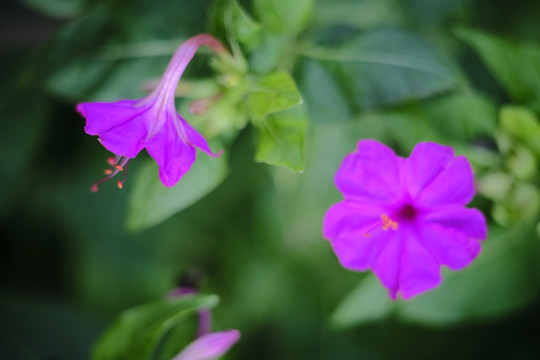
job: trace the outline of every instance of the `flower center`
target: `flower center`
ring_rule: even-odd
[[[416,219],[416,210],[413,205],[409,204],[405,204],[399,208],[396,212],[391,215],[391,217],[386,214],[382,214],[380,217],[380,221],[377,221],[365,234],[366,237],[369,237],[371,232],[380,226],[384,231],[391,229],[392,230],[397,230],[399,226],[399,222],[406,221],[410,221]]]
[[[405,204],[398,210],[396,216],[398,219],[405,220],[413,220],[416,216],[416,209],[410,204]]]

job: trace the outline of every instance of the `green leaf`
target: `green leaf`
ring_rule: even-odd
[[[537,101],[540,91],[540,49],[537,45],[504,40],[499,38],[476,31],[465,29],[459,29],[454,32],[478,53],[496,78],[515,100],[528,102],[531,101]]]
[[[302,52],[305,56],[331,64],[332,76],[340,81],[340,88],[347,89],[349,101],[361,109],[366,109],[401,103],[412,100],[430,97],[456,88],[460,83],[460,78],[458,73],[450,62],[439,54],[427,42],[413,34],[397,29],[384,28],[351,38],[338,47],[324,47],[320,46],[308,48]]]
[[[373,274],[369,274],[360,282],[358,286],[347,295],[332,314],[329,322],[336,328],[346,328],[360,324],[366,324],[371,322],[378,321],[388,316],[394,309],[394,304],[390,299],[386,290],[379,281]]]
[[[540,123],[534,113],[527,109],[527,108],[515,106],[505,106],[501,108],[499,115],[500,119],[501,129],[522,143],[536,154],[539,159],[540,157]]]
[[[277,68],[287,68],[286,66],[282,66],[281,64],[290,60],[291,59],[286,58],[291,56],[287,54],[287,42],[283,35],[279,35],[263,32],[261,42],[250,55],[249,60],[249,67],[252,72],[260,74],[266,74]]]
[[[262,26],[253,20],[241,6],[235,1],[233,1],[232,6],[232,10],[233,26],[235,34],[239,42],[249,46],[254,46],[259,40],[259,36]]]
[[[314,0],[297,0],[293,1],[285,0],[254,0],[253,5],[255,12],[259,18],[268,28],[271,32],[280,33],[295,34],[304,30],[310,21],[314,6]]]
[[[344,90],[340,85],[339,82],[325,66],[320,62],[309,59],[306,59],[302,68],[302,79],[300,86],[308,108],[311,122],[317,123],[347,121],[351,118],[351,111],[345,95]]]
[[[92,356],[92,360],[118,360],[122,359],[137,360],[147,360],[151,359],[164,336],[172,327],[197,312],[201,308],[213,308],[218,302],[218,297],[214,295],[207,296],[195,295],[176,298],[168,298],[133,308],[123,312],[120,316],[99,340],[94,349]]]
[[[264,162],[273,165],[284,166],[294,171],[304,171],[304,155],[303,150],[305,132],[307,127],[307,123],[302,106],[296,106],[296,107],[280,112],[269,115],[259,128],[257,148],[255,156],[255,160],[259,162]]]
[[[71,18],[77,16],[81,11],[86,2],[85,0],[22,0],[27,6],[48,16],[63,18]]]
[[[251,92],[248,98],[248,105],[254,121],[258,123],[264,120],[267,115],[290,108],[302,102],[300,94],[292,78],[287,73],[278,71],[265,76],[256,80],[252,86]]]
[[[425,105],[425,115],[431,124],[449,139],[463,139],[473,140],[479,136],[486,135],[493,136],[497,129],[497,110],[494,104],[488,99],[473,93],[466,94],[455,94],[435,99]]]
[[[173,188],[166,188],[161,182],[158,175],[158,165],[152,160],[142,165],[137,175],[132,191],[129,195],[129,204],[127,220],[127,228],[133,231],[140,231],[158,224],[191,205],[217,187],[224,179],[227,173],[227,157],[222,155],[216,159],[205,154],[199,153],[195,162],[191,168]]]

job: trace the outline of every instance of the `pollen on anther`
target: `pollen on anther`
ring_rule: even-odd
[[[115,165],[115,168],[120,171],[123,171],[123,167],[119,165]]]
[[[387,215],[383,214],[381,216],[382,225],[382,229],[384,230],[388,230],[390,228],[393,230],[397,230],[398,226],[398,223],[389,218]]]
[[[115,166],[117,164],[117,160],[113,157],[109,157],[107,160],[108,164],[112,166]]]
[[[104,172],[104,174],[108,175],[112,174],[113,171],[110,169],[105,169]]]
[[[119,189],[123,189],[123,182],[120,180],[117,181],[117,186]]]

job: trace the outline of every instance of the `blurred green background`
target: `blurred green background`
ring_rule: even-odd
[[[225,356],[230,359],[540,359],[540,241],[539,237],[540,87],[540,3],[535,1],[441,0],[247,0],[243,1],[177,0],[25,0],[3,2],[0,18],[0,292],[0,359],[87,360],[97,339],[122,310],[158,299],[176,286],[195,283],[201,292],[218,295],[222,301],[213,311],[215,329],[238,328],[243,339]],[[473,265],[458,273],[444,271],[444,285],[410,301],[392,303],[373,276],[343,270],[320,232],[325,210],[342,197],[333,185],[333,176],[341,161],[360,138],[375,138],[393,147],[397,153],[406,157],[418,141],[434,141],[450,145],[470,159],[477,177],[478,194],[471,205],[482,209],[491,227],[482,252]],[[105,183],[97,194],[89,191],[90,185],[101,177],[109,153],[83,131],[84,121],[75,110],[76,102],[143,97],[143,85],[159,78],[176,47],[185,39],[205,31],[223,40],[247,66],[237,74],[241,80],[261,79],[278,71],[290,74],[303,99],[302,105],[258,117],[243,104],[248,90],[217,82],[207,54],[197,55],[184,76],[189,81],[206,78],[226,94],[214,110],[201,119],[186,112],[187,102],[179,98],[180,112],[211,139],[213,148],[224,147],[224,156],[214,161],[200,153],[193,169],[173,192],[164,193],[157,181],[157,170],[145,153],[132,161],[124,190]],[[265,129],[276,129],[279,141],[272,142]]]

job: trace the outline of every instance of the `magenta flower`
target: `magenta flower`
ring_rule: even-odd
[[[207,46],[219,55],[228,54],[227,50],[215,39],[209,35],[203,34],[188,39],[175,52],[157,88],[146,97],[140,100],[122,100],[110,103],[94,102],[77,104],[77,109],[86,119],[85,132],[90,135],[98,135],[102,145],[117,156],[109,160],[113,168],[106,171],[107,177],[94,184],[91,189],[97,192],[99,184],[113,177],[127,166],[129,159],[134,158],[144,147],[159,165],[159,175],[163,184],[168,187],[174,186],[191,167],[196,157],[196,147],[211,156],[220,156],[211,151],[205,139],[178,114],[175,107],[175,91],[179,80],[188,64],[200,46]],[[118,186],[122,188],[123,180],[118,182]]]
[[[357,150],[346,156],[335,176],[335,183],[345,199],[332,206],[325,215],[323,223],[323,235],[328,239],[342,266],[353,271],[372,270],[388,290],[391,298],[396,299],[398,291],[405,300],[433,288],[441,282],[440,268],[443,264],[453,270],[461,269],[470,263],[480,252],[480,240],[486,238],[487,228],[484,216],[480,211],[464,207],[474,196],[473,175],[469,162],[462,156],[454,156],[452,148],[428,142],[417,144],[410,156],[405,159],[396,155],[390,148],[373,140],[360,140],[357,145]]]
[[[236,330],[232,329],[223,331],[206,334],[198,338],[190,344],[179,354],[171,360],[210,360],[218,358],[225,354],[240,338],[240,332]]]

